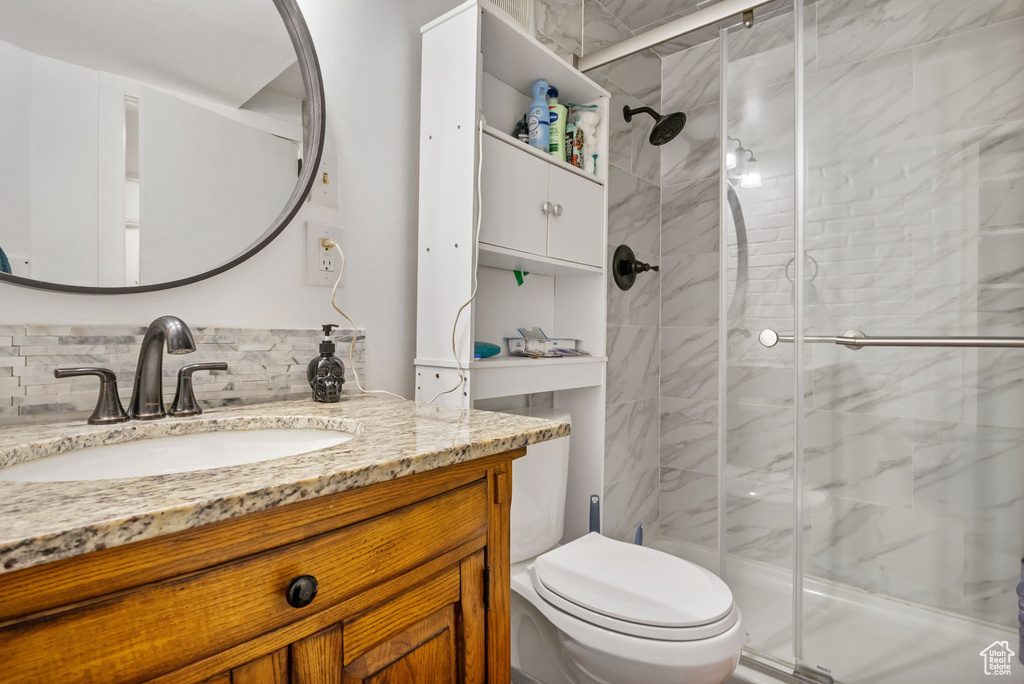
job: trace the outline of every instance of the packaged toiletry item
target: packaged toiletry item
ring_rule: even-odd
[[[576,110],[574,105],[568,105],[566,121],[565,149],[566,155],[566,162],[581,169],[583,164],[582,157],[582,132],[578,127]]]
[[[543,78],[534,83],[532,90],[533,99],[528,114],[529,145],[548,153],[550,142],[550,116],[547,101],[548,82]]]
[[[519,327],[520,337],[506,337],[505,339],[511,356],[527,356],[535,358],[548,357],[583,356],[590,356],[587,352],[578,349],[579,340],[572,338],[548,338],[541,328],[525,329]]]
[[[550,138],[549,151],[550,155],[563,161],[565,160],[565,145],[566,107],[558,102],[558,89],[551,85],[548,89],[548,102],[550,117]]]
[[[600,116],[596,106],[578,106],[577,123],[578,128],[583,132],[583,167],[587,172],[596,173],[596,162],[599,152],[598,148],[597,127],[600,121]]]
[[[315,402],[339,402],[345,380],[343,363],[334,355],[335,345],[331,335],[332,329],[339,326],[333,324],[322,324],[324,336],[319,348],[320,355],[310,361],[307,367],[307,380],[313,391],[312,397]]]
[[[527,114],[524,114],[523,116],[516,125],[512,135],[521,142],[529,144],[529,130],[527,120]]]

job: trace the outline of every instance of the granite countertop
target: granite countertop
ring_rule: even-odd
[[[106,480],[37,483],[0,481],[0,574],[308,499],[348,490],[491,455],[568,435],[570,425],[515,415],[455,409],[377,397],[353,396],[333,404],[320,404],[307,400],[210,410],[199,416],[147,422],[133,421],[110,427],[90,426],[80,422],[0,428],[0,467],[75,449],[155,437],[228,429],[283,427],[328,428],[356,433],[356,437],[339,445],[314,452],[250,464],[174,474]]]

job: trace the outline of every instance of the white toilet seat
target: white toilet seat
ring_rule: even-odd
[[[587,622],[619,633],[644,638],[671,641],[689,641],[714,637],[726,631],[736,623],[738,614],[731,592],[722,580],[702,567],[656,550],[613,540],[596,533],[591,533],[537,557],[527,569],[533,588],[543,600],[562,611]]]
[[[714,622],[691,627],[664,627],[626,621],[588,610],[566,599],[549,589],[536,577],[535,566],[531,564],[527,569],[530,577],[532,586],[538,596],[553,607],[585,622],[617,633],[641,638],[675,642],[699,640],[717,636],[729,630],[739,620],[739,610],[734,604],[724,617]]]

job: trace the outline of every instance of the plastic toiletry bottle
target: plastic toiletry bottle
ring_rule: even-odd
[[[546,96],[548,88],[548,82],[543,78],[534,83],[532,90],[533,100],[528,113],[528,121],[529,141],[530,145],[545,152],[549,152],[550,138],[550,116]]]
[[[550,116],[550,138],[549,151],[550,155],[563,161],[566,159],[565,151],[566,107],[558,102],[558,89],[551,85],[547,90]]]
[[[320,355],[310,361],[307,367],[307,380],[313,390],[312,397],[315,402],[336,402],[340,401],[345,380],[344,365],[334,354],[335,344],[331,335],[332,329],[339,326],[333,324],[323,324],[322,328],[324,335],[319,347]]]

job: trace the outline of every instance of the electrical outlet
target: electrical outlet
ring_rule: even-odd
[[[335,240],[344,250],[343,233],[342,228],[330,224],[306,220],[305,233],[306,271],[306,285],[314,285],[333,286],[338,276],[338,272],[341,267],[341,258],[336,249],[325,244],[328,240]],[[339,288],[344,288],[344,276]]]
[[[310,202],[317,204],[335,208],[339,206],[338,157],[330,154],[323,154],[308,197]]]

